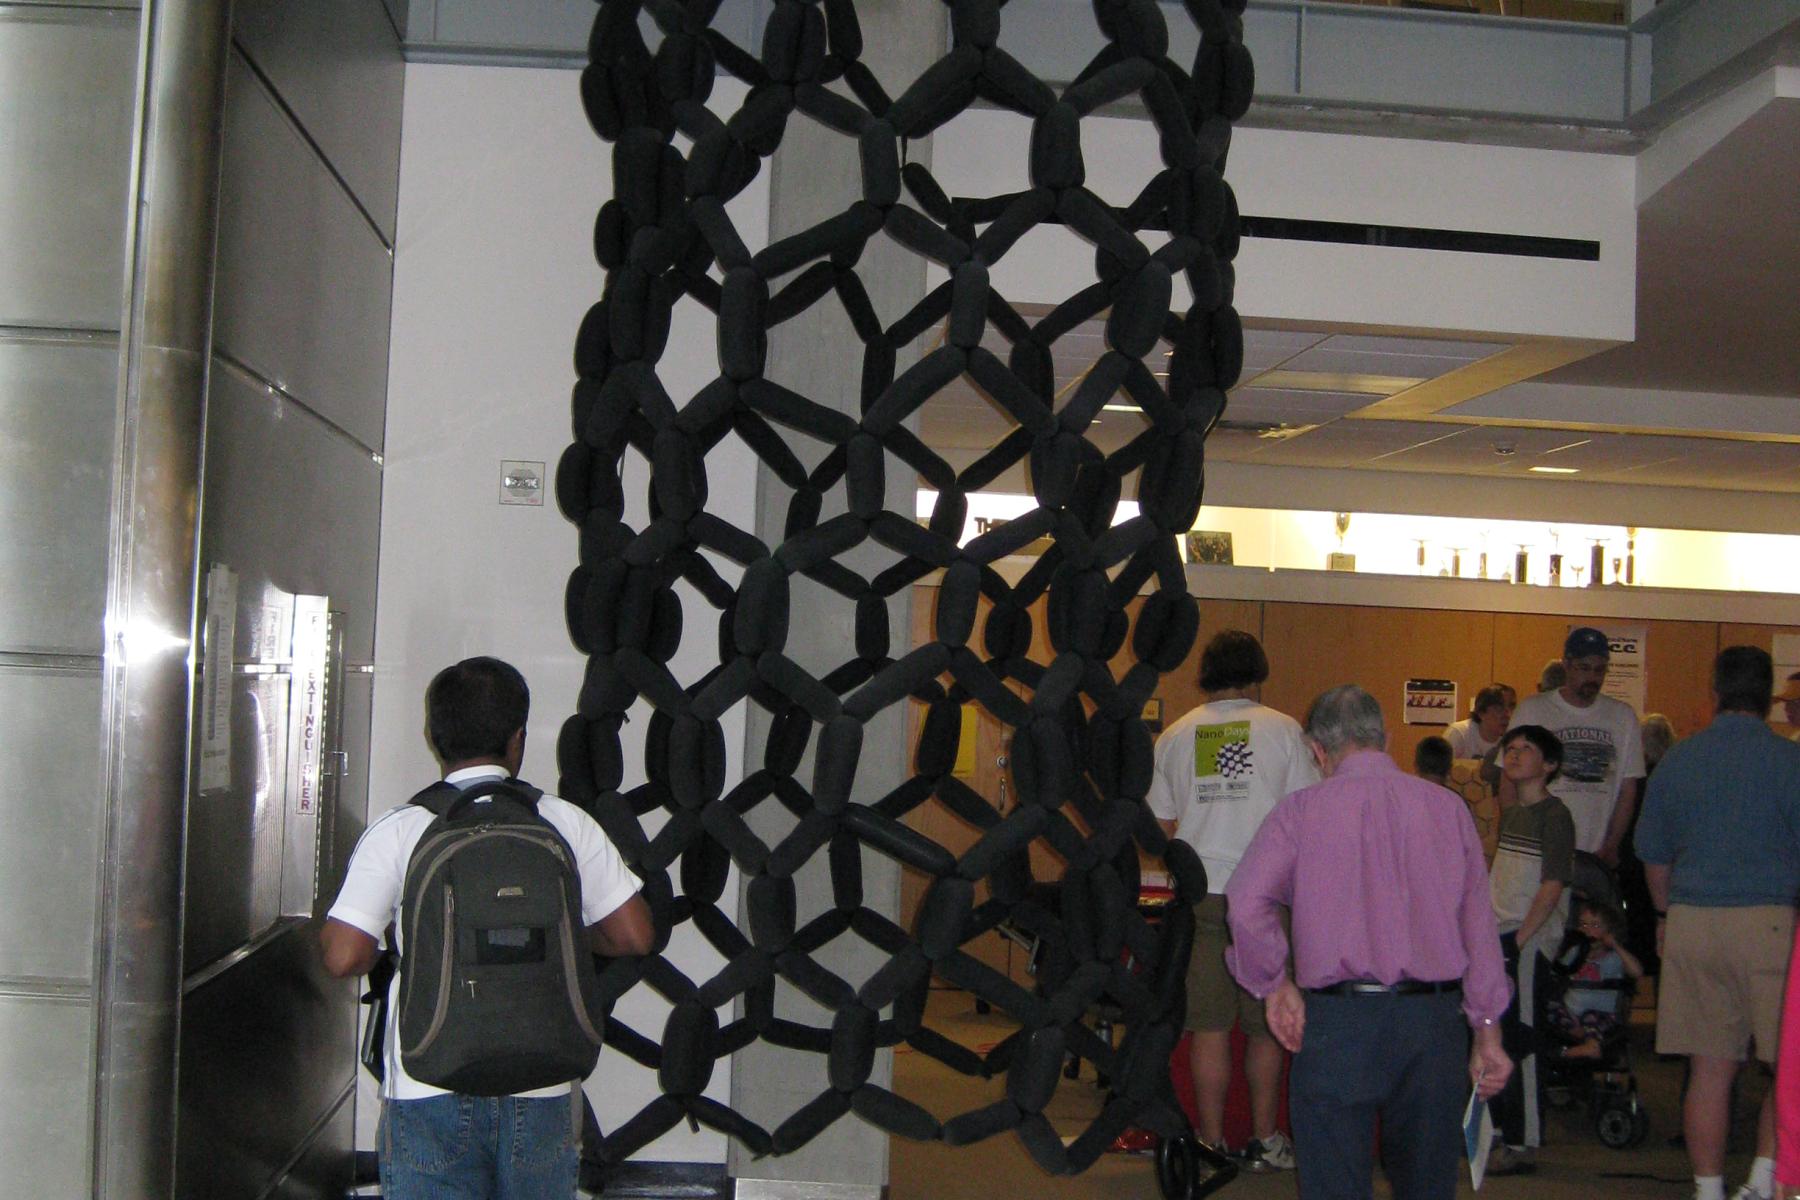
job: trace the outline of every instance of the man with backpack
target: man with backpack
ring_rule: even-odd
[[[326,970],[339,978],[367,974],[382,957],[378,942],[388,928],[402,966],[390,986],[380,1143],[381,1183],[386,1200],[450,1196],[526,1200],[569,1200],[575,1191],[581,1079],[592,1070],[600,1045],[601,1012],[592,955],[638,956],[651,950],[655,933],[637,881],[596,823],[578,808],[519,782],[530,696],[522,675],[505,662],[486,657],[467,659],[438,673],[426,691],[427,735],[444,779],[375,821],[359,841],[321,934]]]

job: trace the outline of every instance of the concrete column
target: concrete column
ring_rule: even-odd
[[[734,1142],[727,1166],[740,1198],[878,1198],[887,1182],[887,1134],[850,1113],[796,1154],[757,1160]],[[839,214],[862,194],[857,143],[796,112],[770,167],[770,242]],[[861,345],[836,301],[830,299],[774,331],[768,358],[768,377],[820,403],[859,416]],[[897,96],[945,51],[948,12],[938,0],[857,0],[867,62],[890,95]],[[770,1131],[827,1087],[823,1056],[757,1043],[734,1056],[732,1105]],[[792,586],[789,656],[817,675],[854,655],[853,605],[806,580]],[[857,269],[883,322],[891,323],[925,296],[925,263],[879,234],[868,246]],[[899,705],[867,724],[852,803],[873,803],[899,782],[907,769],[904,711]],[[899,867],[884,855],[864,852],[864,904],[891,917],[899,912]],[[822,964],[858,985],[886,961],[886,955],[847,935],[818,955]],[[771,547],[780,543],[790,492],[764,467],[758,476],[756,532]],[[832,905],[829,871],[822,853],[795,878],[801,923]],[[778,1014],[814,1026],[829,1026],[832,1014],[784,983],[778,985]],[[890,457],[885,508],[911,515],[916,480]],[[751,827],[772,843],[793,828],[793,818],[771,800],[752,813]],[[752,705],[747,728],[746,771],[760,764],[770,716]],[[896,657],[910,643],[910,599],[904,594],[890,603],[890,626]],[[847,566],[868,578],[892,560],[891,553],[866,545],[844,559]],[[882,1051],[870,1079],[884,1085],[891,1080],[892,1053]],[[929,164],[930,143],[915,141],[908,146],[909,159]],[[841,488],[825,502],[823,518],[845,511]],[[822,456],[801,438],[794,445],[809,467]],[[898,355],[900,371],[919,357],[916,344]],[[810,754],[800,776],[810,780]]]

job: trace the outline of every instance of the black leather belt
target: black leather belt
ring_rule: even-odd
[[[1348,980],[1324,986],[1305,989],[1309,994],[1339,996],[1411,995],[1430,994],[1459,994],[1462,990],[1461,980],[1437,982],[1410,980],[1401,980],[1391,985],[1369,980]]]

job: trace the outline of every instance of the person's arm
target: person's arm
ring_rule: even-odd
[[[633,895],[612,912],[587,928],[590,946],[595,953],[608,957],[628,957],[646,955],[654,947],[655,934],[651,911],[641,895]]]
[[[1515,1066],[1503,1048],[1498,1023],[1475,1027],[1469,1067],[1471,1081],[1479,1097],[1484,1101],[1491,1099],[1503,1090]]]
[[[344,881],[319,933],[325,970],[338,979],[368,974],[380,958],[379,933],[393,922],[406,863],[402,848],[411,846],[403,831],[410,810],[403,806],[379,817],[360,837],[346,868]],[[410,809],[412,814],[422,814],[422,810]]]
[[[1575,831],[1572,817],[1563,803],[1553,797],[1546,801],[1540,836],[1541,858],[1541,883],[1517,930],[1517,943],[1524,947],[1553,914],[1573,879],[1575,847]]]
[[[1174,838],[1176,834],[1178,823],[1173,819],[1157,818],[1157,824],[1167,838]]]
[[[380,952],[377,939],[352,925],[334,918],[328,918],[321,929],[320,934],[325,970],[335,978],[348,978],[367,974],[379,960]]]
[[[1622,970],[1627,977],[1633,980],[1642,980],[1644,973],[1642,962],[1628,949],[1608,932],[1603,939],[1603,946],[1618,956]]]
[[[1540,884],[1517,930],[1517,942],[1522,947],[1528,943],[1554,911],[1565,889],[1565,884],[1561,880],[1547,879]]]
[[[1644,862],[1645,880],[1655,914],[1655,942],[1658,955],[1662,955],[1669,901],[1671,869],[1669,865]]]
[[[1298,812],[1291,796],[1279,802],[1250,841],[1227,886],[1227,917],[1232,939],[1226,953],[1227,966],[1238,982],[1255,996],[1267,998],[1288,980],[1289,944],[1281,919],[1282,908],[1292,903],[1293,872],[1297,859]]]
[[[1609,866],[1616,866],[1623,841],[1632,824],[1633,817],[1637,810],[1642,779],[1630,778],[1621,781],[1619,796],[1597,855]]]
[[[1504,1087],[1514,1067],[1501,1044],[1499,1021],[1511,998],[1511,987],[1506,974],[1493,912],[1487,871],[1481,844],[1471,817],[1464,811],[1459,822],[1465,879],[1458,917],[1459,930],[1468,962],[1463,977],[1463,1011],[1474,1034],[1469,1067],[1471,1082],[1483,1099],[1491,1098]]]

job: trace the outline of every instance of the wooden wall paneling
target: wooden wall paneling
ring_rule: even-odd
[[[1269,603],[1264,608],[1264,644],[1271,660],[1271,677],[1263,690],[1263,702],[1300,720],[1313,699],[1325,689],[1353,682],[1372,692],[1381,703],[1389,732],[1390,752],[1401,767],[1410,770],[1414,749],[1425,736],[1442,732],[1442,727],[1401,724],[1404,683],[1408,678],[1443,678],[1457,681],[1460,707],[1465,708],[1474,691],[1490,680],[1495,617],[1488,613],[1305,604]]]
[[[1688,735],[1707,725],[1712,718],[1711,667],[1720,646],[1719,627],[1715,622],[1646,621],[1646,701],[1644,713],[1659,712],[1670,718],[1678,737]]]
[[[1521,699],[1535,692],[1538,679],[1547,661],[1559,658],[1571,618],[1558,615],[1501,613],[1494,616],[1492,680],[1509,684],[1516,689]]]
[[[1710,668],[1718,646],[1719,629],[1716,623],[1618,618],[1598,622],[1603,625],[1643,625],[1646,630],[1646,711],[1667,714],[1680,736],[1692,732],[1711,719]],[[1547,659],[1559,658],[1569,626],[1579,618],[1545,614],[1496,614],[1494,652],[1496,677],[1519,688],[1522,696],[1531,692]]]

